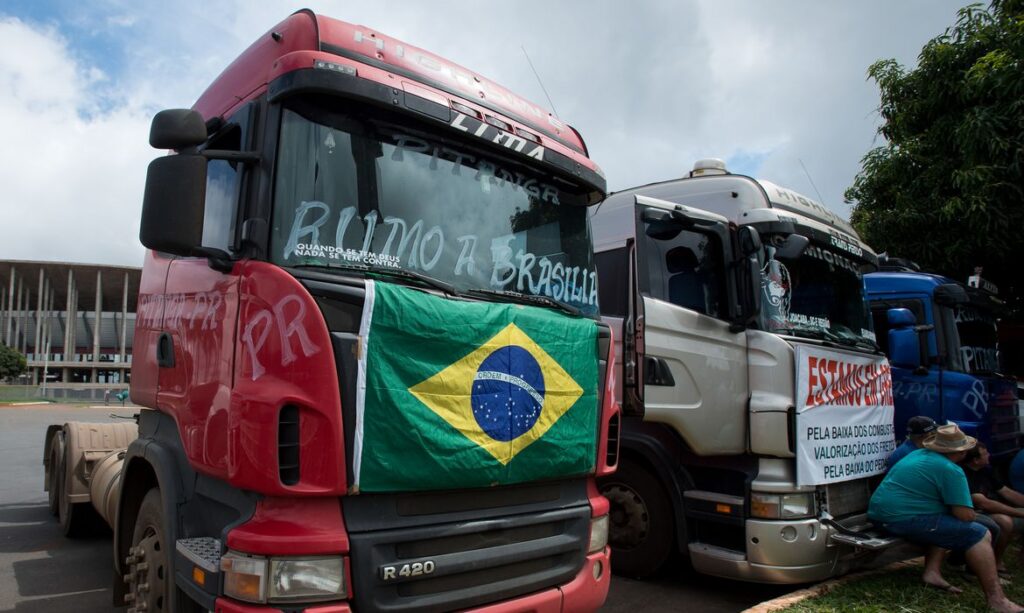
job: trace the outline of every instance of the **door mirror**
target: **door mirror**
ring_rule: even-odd
[[[694,225],[693,220],[680,210],[667,210],[652,208],[645,208],[641,214],[641,219],[645,224],[645,234],[656,240],[671,240],[678,236],[681,231]]]
[[[907,308],[892,308],[887,311],[887,316],[890,327],[888,334],[889,358],[893,365],[904,368],[918,370],[922,365],[922,355],[926,349],[922,333],[928,330],[931,326],[917,326],[914,314]]]
[[[793,260],[799,258],[809,245],[810,241],[807,237],[799,234],[793,233],[788,236],[782,244],[776,247],[775,257],[783,259]]]
[[[749,294],[743,305],[743,311],[741,314],[741,323],[748,325],[758,318],[762,307],[762,281],[761,274],[762,266],[757,254],[755,253],[747,256],[746,261],[748,272],[749,290]]]
[[[759,232],[754,228],[750,226],[743,226],[738,229],[738,241],[741,252],[744,256],[748,256],[759,253],[763,247]]]
[[[205,122],[202,117],[197,111],[186,109],[169,109],[157,113],[152,120],[149,141],[151,146],[158,149],[169,149],[178,150],[203,144],[207,138],[207,130]]]
[[[200,154],[176,154],[155,159],[148,167],[140,229],[140,241],[147,248],[170,254],[188,257],[206,254],[202,246],[207,172],[207,159]]]

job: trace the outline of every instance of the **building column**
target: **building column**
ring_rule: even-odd
[[[91,378],[93,383],[98,382],[98,374],[97,367],[99,362],[100,354],[101,327],[102,305],[102,271],[97,269],[96,276],[96,288],[94,317],[93,336],[93,350],[92,354],[93,368]]]
[[[18,350],[21,344],[20,340],[22,331],[23,316],[24,304],[23,306],[24,292],[24,280],[19,278],[16,307],[17,312],[14,318],[14,332],[12,336],[12,341],[10,346]]]
[[[44,348],[43,357],[43,365],[41,371],[42,379],[41,383],[45,398],[45,392],[46,380],[50,358],[52,330],[53,309],[55,300],[55,292],[51,284],[48,283],[48,289],[46,299],[45,322],[45,326],[42,337],[42,343]]]
[[[2,291],[2,287],[0,287],[0,343],[4,343],[4,331],[6,330],[7,308],[7,295],[5,291]]]
[[[37,355],[39,351],[41,329],[40,326],[40,320],[42,315],[42,311],[44,291],[44,269],[41,267],[39,271],[38,280],[38,286],[36,302],[33,342],[32,351],[33,351],[34,361],[38,361]]]
[[[74,320],[72,312],[73,286],[73,270],[68,269],[68,277],[65,312],[64,340],[63,347],[63,361],[68,362],[70,335],[71,328],[74,324]]]
[[[121,316],[120,342],[119,349],[119,362],[123,365],[126,360],[127,323],[127,314],[129,283],[129,273],[125,271],[123,279],[123,290]]]
[[[15,288],[15,282],[16,270],[12,264],[9,282],[9,287],[7,305],[7,313],[6,324],[4,332],[4,344],[11,347],[11,339],[13,324]]]

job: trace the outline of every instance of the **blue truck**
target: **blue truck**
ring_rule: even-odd
[[[1008,462],[1020,447],[1016,381],[1003,373],[997,343],[997,321],[1005,306],[994,292],[995,288],[980,279],[969,286],[944,276],[922,272],[915,263],[892,257],[882,261],[881,271],[864,276],[877,341],[891,361],[897,437],[904,432],[907,420],[914,415],[928,415],[940,423],[954,422],[970,435],[977,437],[987,445],[995,463]]]

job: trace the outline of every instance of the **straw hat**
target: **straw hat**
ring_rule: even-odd
[[[923,446],[927,449],[941,453],[954,453],[968,450],[974,447],[977,442],[976,438],[965,435],[956,424],[938,426],[934,434],[930,436],[923,442]]]

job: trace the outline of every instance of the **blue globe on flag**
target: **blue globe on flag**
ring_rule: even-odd
[[[472,409],[475,420],[484,433],[498,441],[506,442],[514,440],[530,430],[538,420],[543,410],[545,389],[542,369],[532,354],[522,347],[510,345],[494,350],[480,365],[474,378],[471,396]]]

